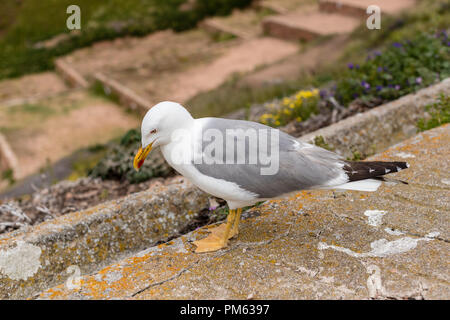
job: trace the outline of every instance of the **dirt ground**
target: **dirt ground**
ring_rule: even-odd
[[[105,99],[94,96],[89,92],[84,90],[76,90],[47,99],[41,100],[35,103],[8,107],[0,107],[0,129],[7,139],[18,159],[20,170],[20,178],[36,172],[40,169],[57,160],[72,153],[80,148],[106,142],[122,134],[127,130],[138,126],[139,122],[138,117],[125,111],[119,106]]]
[[[247,85],[253,87],[263,86],[264,84],[273,83],[279,81],[284,81],[295,80],[303,72],[307,72],[315,70],[323,64],[331,64],[339,58],[346,43],[349,39],[348,35],[341,35],[306,48],[305,50],[289,56],[282,60],[255,71],[243,77],[239,82],[243,85]]]
[[[201,92],[211,90],[217,87],[230,77],[235,73],[244,73],[252,71],[258,67],[271,64],[284,58],[296,53],[298,50],[298,45],[273,38],[258,38],[246,41],[230,50],[210,64],[196,67],[179,75],[175,81],[168,81],[167,93],[176,101],[186,101]]]
[[[8,104],[17,104],[27,99],[34,99],[54,95],[60,93],[69,89],[64,81],[54,72],[44,72],[42,73],[29,75],[14,79],[0,81],[0,105]]]

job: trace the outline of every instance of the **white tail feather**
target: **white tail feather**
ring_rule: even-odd
[[[363,191],[372,192],[377,190],[380,185],[381,185],[382,181],[373,179],[364,179],[366,180],[362,180],[350,182],[340,185],[331,187],[328,188],[331,189],[337,189],[350,190]]]

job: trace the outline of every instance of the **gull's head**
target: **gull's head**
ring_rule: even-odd
[[[137,171],[141,167],[152,148],[165,145],[169,143],[175,130],[188,126],[193,119],[189,112],[181,105],[175,102],[165,101],[153,106],[146,114],[141,125],[141,147],[136,155],[134,159],[134,167]]]

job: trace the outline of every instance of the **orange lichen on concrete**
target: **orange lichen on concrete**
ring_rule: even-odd
[[[334,197],[331,191],[302,191],[286,199],[269,201],[249,210],[258,213],[242,221],[239,237],[231,240],[228,248],[222,251],[198,255],[193,253],[190,241],[201,238],[210,226],[205,227],[167,243],[150,248],[142,253],[105,268],[93,275],[83,276],[80,290],[69,290],[63,285],[44,291],[39,298],[51,299],[72,298],[109,299],[113,298],[154,299],[193,298],[203,299],[220,298],[245,298],[252,294],[258,299],[298,299],[341,298],[350,299],[371,298],[367,280],[371,275],[367,268],[374,264],[380,269],[382,282],[390,297],[406,297],[416,290],[416,283],[426,282],[428,290],[421,292],[423,297],[432,298],[447,297],[448,289],[440,279],[448,272],[448,263],[440,252],[448,251],[449,216],[436,211],[448,209],[444,194],[448,186],[420,188],[409,185],[383,186],[376,193],[348,192],[344,196]],[[372,158],[377,159],[400,160],[394,155],[403,150],[417,157],[405,160],[411,163],[411,168],[391,176],[413,178],[425,174],[430,183],[442,183],[430,181],[436,178],[430,166],[441,172],[449,167],[446,161],[450,153],[449,125],[425,133]],[[383,210],[387,211],[380,226],[369,225],[363,213],[367,210]],[[388,227],[392,230],[401,230],[399,234],[385,231]],[[433,161],[441,163],[437,169]],[[404,251],[396,252],[397,245]],[[301,210],[301,215],[292,213]],[[446,241],[439,240],[435,234]],[[401,201],[399,194],[405,198]]]

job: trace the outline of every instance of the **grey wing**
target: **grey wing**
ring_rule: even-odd
[[[217,154],[208,149],[209,140],[202,139],[202,160],[192,164],[203,174],[216,178],[236,183],[242,188],[258,195],[260,199],[269,198],[275,198],[294,191],[327,185],[331,181],[341,181],[345,183],[346,178],[342,168],[344,164],[341,158],[337,154],[309,144],[298,141],[293,137],[278,130],[254,122],[213,118],[204,118],[203,132],[212,129],[221,133],[224,138],[222,146],[225,152],[218,157],[223,161],[218,161]],[[254,129],[258,132],[268,130],[266,137],[267,147],[263,148],[260,143],[262,135],[256,134],[258,143],[250,142],[256,136],[251,134]],[[234,152],[233,160],[230,164],[226,159],[230,152]],[[277,132],[279,141],[273,141],[271,134]],[[258,155],[257,161],[252,162],[250,156],[256,154]],[[236,129],[241,129],[241,134],[236,135],[229,131],[236,133]],[[244,151],[236,146],[240,144],[246,147]]]

